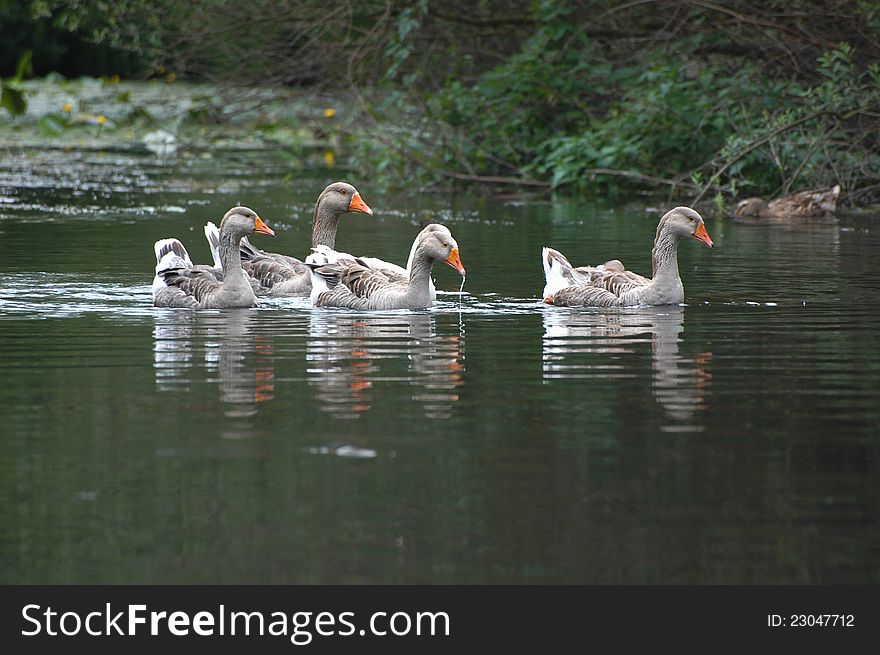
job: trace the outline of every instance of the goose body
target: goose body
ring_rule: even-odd
[[[433,223],[420,232],[413,244],[408,270],[405,277],[398,272],[369,267],[359,258],[341,258],[334,262],[309,264],[312,276],[312,286],[311,299],[316,307],[340,307],[361,310],[420,309],[429,307],[433,301],[431,286],[431,272],[434,261],[441,261],[453,267],[463,276],[465,271],[460,259],[458,245],[447,228]]]
[[[308,296],[311,289],[311,271],[302,260],[286,255],[267,252],[253,246],[245,237],[240,246],[241,267],[252,280],[257,295],[274,296]],[[311,248],[323,247],[330,250],[334,248],[339,219],[343,213],[354,212],[372,215],[372,211],[363,200],[355,187],[341,181],[327,186],[317,198],[312,225]],[[214,254],[215,265],[219,255],[216,250],[217,236],[216,228],[210,223],[205,226],[205,233]]]
[[[810,217],[819,216],[835,212],[841,188],[839,184],[829,189],[821,190],[809,190],[775,199],[767,203],[763,199],[755,197],[742,200],[736,205],[735,216],[740,218],[751,217],[767,218],[776,217]]]
[[[242,269],[239,253],[239,243],[247,234],[260,233],[275,236],[273,232],[254,211],[246,207],[233,207],[224,217],[219,228],[218,252],[215,264],[220,263],[220,268],[202,265],[194,265],[183,244],[176,238],[158,240],[154,246],[157,263],[152,288],[154,305],[160,307],[174,307],[200,309],[250,307],[257,303],[253,287]]]
[[[370,269],[383,273],[388,279],[404,281],[408,279],[412,264],[420,239],[416,238],[412,245],[405,268],[393,263],[378,258],[362,256],[355,256],[348,253],[337,251],[325,246],[316,246],[306,260],[306,264],[334,264],[341,261],[356,262]],[[420,234],[433,231],[443,231],[448,234],[448,229],[438,224],[430,224],[424,228]],[[429,280],[429,290],[431,301],[436,300],[436,287],[432,276]]]
[[[542,248],[542,261],[546,282],[543,293],[544,303],[562,306],[618,307],[631,306],[678,304],[684,301],[684,291],[677,265],[677,246],[682,238],[691,237],[700,241],[710,248],[714,245],[707,232],[702,217],[694,210],[687,207],[676,207],[665,214],[659,221],[652,253],[653,274],[650,279],[626,270],[620,260],[612,260],[596,267],[573,267],[563,254],[551,248]]]

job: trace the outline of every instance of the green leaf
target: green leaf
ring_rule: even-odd
[[[39,119],[39,126],[43,132],[51,136],[59,136],[67,127],[66,121],[58,115],[52,114],[48,114]]]
[[[11,115],[16,116],[25,113],[27,108],[27,104],[22,91],[5,85],[0,92],[0,107],[5,108]]]
[[[26,50],[20,57],[17,64],[15,74],[11,81],[17,83],[21,81],[27,76],[33,76],[32,59],[32,50]]]

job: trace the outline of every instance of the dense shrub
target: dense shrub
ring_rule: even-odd
[[[41,29],[46,25],[108,48],[125,49],[145,74],[162,65],[178,77],[270,87],[280,85],[328,91],[352,101],[339,125],[350,144],[355,166],[388,180],[430,184],[452,180],[610,193],[636,188],[666,188],[694,199],[713,197],[719,202],[742,193],[772,194],[841,182],[848,203],[880,201],[878,65],[880,61],[880,6],[876,2],[832,0],[647,1],[609,0],[366,0],[332,3],[309,0],[119,0],[105,4],[49,0],[22,4],[0,0],[0,16]],[[5,41],[7,50],[24,48],[20,38]],[[43,71],[35,50],[34,67]]]

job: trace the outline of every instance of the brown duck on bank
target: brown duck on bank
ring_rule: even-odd
[[[762,218],[807,217],[819,216],[835,212],[841,188],[839,184],[829,189],[821,190],[809,190],[800,192],[793,195],[780,197],[767,203],[763,199],[755,197],[744,199],[737,204],[734,215],[739,218],[754,217]]]

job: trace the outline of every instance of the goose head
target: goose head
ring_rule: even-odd
[[[756,217],[763,216],[768,209],[767,203],[763,199],[756,197],[753,197],[742,200],[737,203],[734,214],[737,217]]]
[[[694,238],[710,248],[714,248],[714,243],[709,236],[702,217],[692,208],[681,206],[668,211],[661,219],[657,231],[657,237],[664,231],[669,232],[679,238]]]
[[[431,258],[445,263],[453,268],[461,275],[465,276],[465,270],[461,261],[458,245],[447,227],[437,224],[430,224],[418,235],[418,249]]]
[[[224,216],[220,225],[220,233],[229,232],[239,236],[246,236],[253,233],[265,234],[271,236],[275,236],[274,231],[267,225],[263,221],[257,213],[248,207],[240,206],[236,206],[229,210]]]
[[[437,231],[443,232],[451,237],[451,234],[447,228],[439,224],[428,224],[417,236],[413,243],[407,261],[406,268],[407,272],[412,270],[412,264],[417,250],[422,240],[427,233]]]
[[[338,216],[344,213],[352,212],[372,215],[373,211],[363,200],[355,187],[345,182],[334,182],[326,187],[320,195],[316,203],[316,207],[320,212]]]

